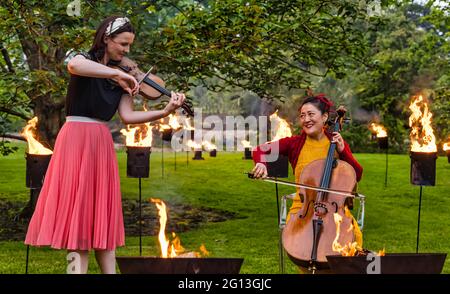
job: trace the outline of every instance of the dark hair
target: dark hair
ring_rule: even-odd
[[[94,40],[93,44],[88,52],[91,56],[97,60],[101,60],[104,57],[106,45],[103,40],[105,35],[105,32],[109,24],[116,19],[122,16],[110,16],[101,22],[96,31]],[[126,24],[116,31],[112,33],[109,37],[112,38],[116,37],[119,34],[125,32],[135,33],[134,27],[130,23],[126,23]]]
[[[304,104],[310,103],[320,110],[321,114],[329,113],[331,108],[333,104],[328,98],[326,98],[324,94],[317,94],[319,95],[311,96],[307,96],[303,101],[298,110],[300,112]]]

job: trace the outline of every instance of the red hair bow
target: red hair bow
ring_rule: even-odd
[[[316,95],[313,96],[315,97],[325,104],[327,106],[327,110],[329,110],[333,105],[333,103],[327,98],[326,97],[324,93],[320,93]]]

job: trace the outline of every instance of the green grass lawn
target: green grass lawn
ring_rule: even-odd
[[[204,154],[205,161],[191,161],[192,152],[186,165],[186,153],[177,153],[177,170],[174,169],[174,154],[166,151],[164,155],[165,163],[165,177],[161,172],[161,152],[152,152],[150,179],[143,179],[142,187],[144,200],[153,197],[168,201],[215,208],[236,212],[240,217],[225,222],[213,223],[206,223],[199,228],[180,234],[182,245],[187,249],[196,250],[203,242],[213,257],[241,257],[245,259],[240,273],[278,273],[278,236],[275,185],[267,182],[249,180],[244,173],[252,168],[252,161],[242,160],[243,152],[228,153],[218,152],[217,158],[210,158],[208,154]],[[407,155],[390,155],[388,187],[384,189],[385,154],[355,154],[365,170],[358,190],[367,197],[364,234],[364,248],[375,250],[385,248],[387,253],[400,252],[415,252],[416,245],[417,213],[419,197],[419,187],[411,185],[409,180],[410,160]],[[422,203],[420,252],[450,252],[450,165],[445,157],[439,157],[437,161],[436,187],[424,187]],[[16,153],[7,157],[0,157],[0,198],[16,201],[27,202],[29,193],[25,186],[25,172],[24,145],[20,145],[21,149]],[[29,269],[29,273],[64,273],[66,268],[65,251],[58,251],[45,248],[31,248]],[[26,248],[22,242],[0,242],[0,273],[23,273],[25,269],[25,260]],[[126,154],[121,150],[118,154],[123,198],[138,199],[138,180],[126,178]],[[139,252],[137,237],[127,237],[126,246],[117,250],[117,255],[121,256],[125,255],[136,256]],[[152,256],[159,255],[156,237],[146,236],[144,240],[144,255]],[[279,186],[280,195],[292,193],[293,187]],[[89,272],[95,273],[99,272],[94,258],[91,258]],[[287,260],[287,273],[295,273],[297,269]],[[450,263],[448,257],[443,273],[450,273]]]

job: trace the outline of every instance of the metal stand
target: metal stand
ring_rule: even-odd
[[[420,185],[420,193],[419,200],[418,217],[417,233],[416,248],[416,253],[418,253],[419,247],[419,242],[420,224],[421,210],[422,192],[422,185]]]
[[[387,187],[388,173],[388,148],[386,148],[386,160],[385,175],[385,182],[384,186],[385,188]]]
[[[164,178],[164,140],[161,140],[161,151],[162,157],[161,161],[162,160],[161,162],[162,172],[162,178]]]
[[[279,198],[278,185],[279,184],[275,183],[276,195],[277,206],[277,210],[278,222],[277,220],[279,231],[279,267],[280,273],[284,274],[285,270],[284,269],[284,251],[282,243],[282,230],[280,230],[280,211]]]
[[[31,211],[30,220],[33,214],[36,203],[34,201],[34,190],[37,190],[38,194],[40,193],[40,189],[34,189],[30,188],[30,198],[32,203],[31,204]],[[28,274],[29,259],[30,245],[27,245],[26,258],[26,263],[25,274]]]
[[[186,151],[186,165],[188,165],[189,161],[189,151]]]
[[[141,189],[141,177],[139,177],[139,251],[141,257],[142,255],[142,204]]]
[[[26,267],[25,274],[28,274],[28,270],[29,258],[29,253],[30,245],[27,245],[26,258]]]

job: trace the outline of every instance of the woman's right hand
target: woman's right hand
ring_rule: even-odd
[[[132,76],[122,71],[118,70],[117,71],[117,75],[112,79],[114,80],[131,96],[132,96],[136,95],[139,90],[139,84],[136,79]]]
[[[268,176],[267,167],[262,163],[257,163],[252,171],[254,178],[266,178]]]

